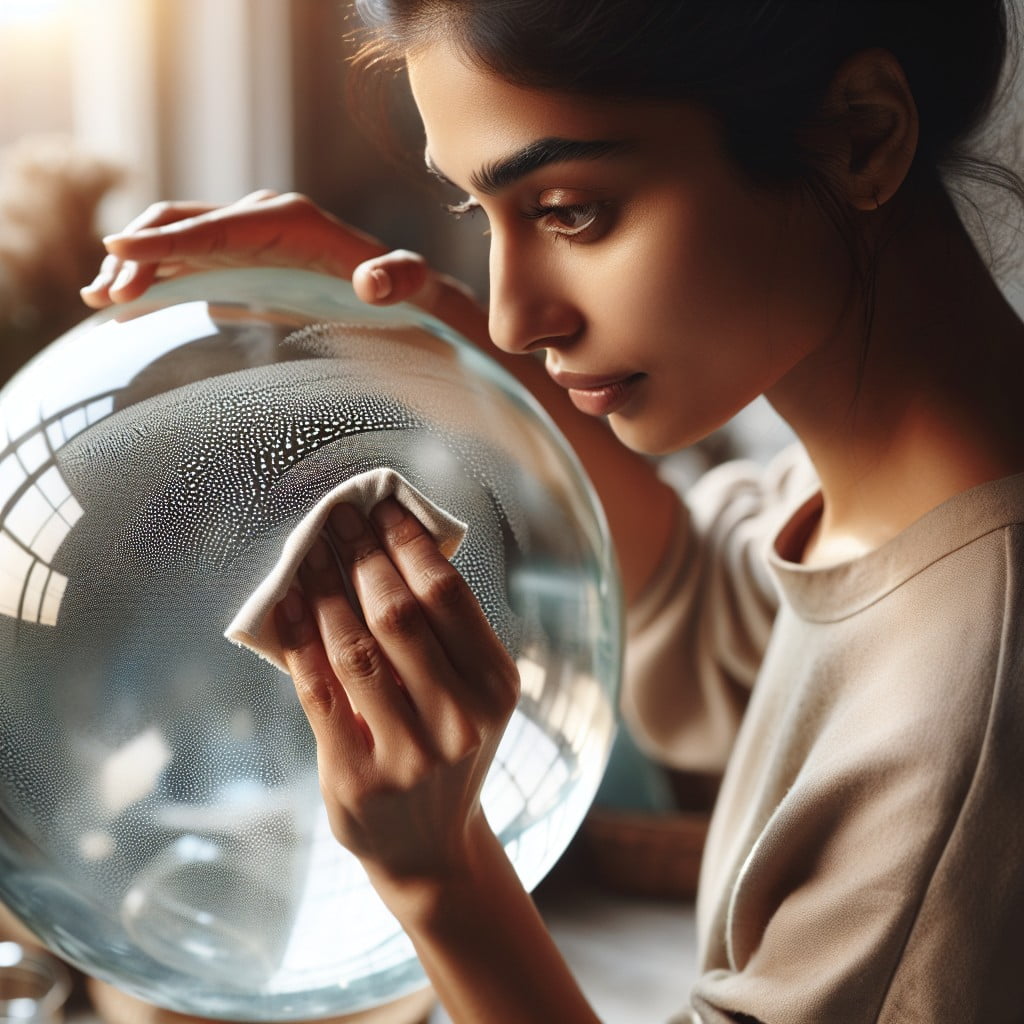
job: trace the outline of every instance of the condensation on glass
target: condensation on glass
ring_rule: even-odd
[[[620,599],[604,520],[579,465],[539,407],[500,368],[437,322],[408,306],[374,310],[356,301],[346,283],[299,271],[261,269],[197,275],[160,285],[135,303],[93,316],[30,363],[0,394],[0,897],[63,958],[139,997],[182,1012],[257,1021],[313,1018],[381,1003],[425,983],[410,943],[373,893],[356,862],[332,840],[319,797],[312,737],[287,675],[222,637],[228,622],[274,563],[289,533],[321,496],[356,473],[388,465],[470,528],[454,560],[521,669],[522,697],[485,785],[484,810],[528,888],[536,884],[564,850],[594,794],[610,748],[620,667]]]

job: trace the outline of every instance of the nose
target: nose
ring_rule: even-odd
[[[584,318],[578,307],[571,299],[563,274],[551,259],[539,258],[517,246],[514,240],[504,240],[492,233],[490,256],[489,332],[494,344],[512,355],[563,345],[579,333]]]

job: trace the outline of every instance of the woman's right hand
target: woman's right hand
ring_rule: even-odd
[[[85,304],[97,309],[138,298],[156,280],[211,269],[246,266],[286,266],[304,268],[351,279],[360,299],[377,304],[411,300],[430,310],[442,285],[450,282],[433,273],[420,255],[404,250],[389,251],[375,239],[341,222],[303,195],[262,190],[223,206],[185,202],[163,202],[152,205],[119,233],[103,239],[108,252],[94,281],[80,291]]]

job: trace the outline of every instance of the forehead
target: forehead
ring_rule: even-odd
[[[452,179],[465,185],[473,168],[535,143],[538,139],[613,140],[636,145],[653,127],[653,113],[665,110],[665,104],[605,99],[523,87],[473,65],[449,42],[439,41],[408,54],[406,62],[411,88],[425,128],[429,160]]]

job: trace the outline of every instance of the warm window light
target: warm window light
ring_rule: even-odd
[[[44,20],[50,16],[57,14],[68,7],[68,0],[0,0],[0,26],[31,23]]]

